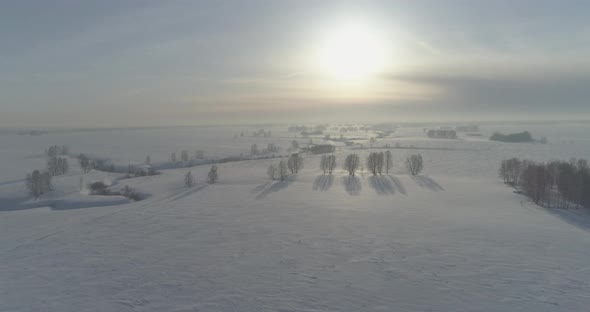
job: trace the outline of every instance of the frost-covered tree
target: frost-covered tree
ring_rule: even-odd
[[[417,175],[422,171],[423,167],[423,159],[421,155],[419,154],[415,154],[417,155],[412,155],[407,158],[406,161],[406,167],[408,171],[411,175]]]
[[[88,157],[84,154],[80,154],[78,157],[78,159],[80,167],[84,173],[89,173],[92,168],[92,163]]]
[[[218,180],[218,168],[216,165],[212,165],[212,166],[208,174],[208,178],[207,181],[209,184],[213,184],[217,182]]]
[[[336,156],[334,155],[322,155],[320,163],[320,167],[324,174],[329,173],[330,175],[335,168],[336,166]]]
[[[387,174],[388,174],[390,170],[393,166],[393,162],[391,150],[390,152],[389,150],[384,153],[385,161],[384,159],[385,170]]]
[[[69,168],[67,160],[67,158],[61,157],[52,156],[47,159],[46,166],[46,171],[53,176],[61,175],[66,174]]]
[[[185,174],[184,181],[185,187],[190,188],[192,188],[194,184],[194,181],[193,176],[191,171],[190,171]]]
[[[274,180],[278,178],[278,167],[274,164],[270,164],[267,170],[267,174],[271,180]]]
[[[345,158],[344,165],[344,169],[348,171],[349,175],[350,175],[354,176],[360,165],[360,159],[358,155],[356,154],[350,154]]]
[[[182,150],[181,153],[181,161],[184,162],[188,162],[189,160],[189,152],[186,150]]]
[[[285,179],[288,175],[288,172],[287,163],[284,159],[279,162],[277,174],[281,181]]]
[[[292,174],[296,174],[303,166],[303,157],[298,153],[293,153],[295,154],[291,154],[288,160],[288,169],[290,170]]]
[[[381,174],[382,172],[383,165],[384,159],[384,155],[381,151],[380,153],[376,152],[371,152],[373,153],[370,153],[367,159],[367,167],[373,174],[374,175]]]
[[[29,193],[36,199],[47,192],[52,191],[51,177],[52,177],[50,173],[46,172],[41,173],[39,170],[34,170],[31,174],[27,174],[25,181],[25,185]]]
[[[203,159],[205,158],[205,154],[203,150],[196,150],[194,156],[195,159]]]

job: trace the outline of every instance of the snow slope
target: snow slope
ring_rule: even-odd
[[[476,146],[471,154],[460,151],[424,150],[426,169],[423,176],[413,177],[403,174],[399,163],[392,175],[374,177],[367,174],[352,178],[340,170],[331,176],[319,175],[317,156],[305,156],[306,166],[301,173],[282,182],[270,181],[264,176],[271,159],[220,164],[220,183],[213,185],[204,184],[208,166],[191,168],[198,184],[189,191],[183,187],[183,176],[189,169],[166,170],[158,176],[116,181],[115,188],[128,185],[150,196],[143,201],[120,204],[119,199],[84,199],[98,204],[81,205],[82,196],[75,189],[78,177],[75,168],[70,176],[56,179],[62,192],[53,199],[66,201],[50,207],[22,203],[15,183],[0,185],[0,263],[0,311],[588,311],[590,300],[590,217],[582,211],[548,210],[532,205],[498,181],[491,165],[473,165],[470,158],[489,159],[490,163],[508,153]],[[102,179],[102,173],[94,173],[94,179]],[[490,144],[486,142],[463,142],[467,144]],[[429,144],[445,144],[439,141],[425,141]],[[523,146],[513,145],[505,148],[518,149]],[[548,148],[536,144],[532,149]]]

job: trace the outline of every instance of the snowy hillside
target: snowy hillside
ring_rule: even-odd
[[[1,151],[0,210],[0,311],[383,311],[587,311],[590,304],[590,217],[583,209],[561,210],[540,208],[505,186],[496,174],[500,159],[516,156],[542,160],[590,156],[589,126],[571,127],[567,133],[562,126],[535,129],[550,140],[550,144],[506,144],[463,136],[458,140],[435,140],[424,138],[422,128],[400,129],[395,136],[377,140],[377,144],[337,148],[338,167],[333,175],[323,175],[319,169],[320,155],[304,155],[305,169],[283,181],[271,181],[266,175],[266,168],[278,159],[249,160],[219,164],[220,181],[214,185],[205,182],[210,165],[164,170],[157,176],[122,179],[120,174],[93,171],[85,175],[73,164],[69,174],[54,178],[55,191],[35,201],[24,192],[24,173],[44,166],[43,149],[52,144],[69,144],[74,152],[106,157],[119,164],[142,162],[146,154],[163,163],[172,149],[202,148],[212,157],[232,156],[248,152],[251,144],[272,142],[286,149],[295,137],[284,129],[273,129],[273,138],[233,137],[243,129],[221,129],[190,135],[191,128],[115,133],[54,133],[36,137],[0,135]],[[392,173],[374,177],[365,170],[353,178],[340,168],[345,155],[356,151],[363,160],[369,152],[399,143],[402,147],[391,149],[395,158]],[[128,185],[146,198],[136,202],[120,196],[90,196],[78,190],[81,175],[86,182],[105,180],[116,190]],[[411,153],[423,154],[425,171],[417,177],[406,174],[402,160]],[[186,189],[183,177],[191,170],[197,185]],[[346,134],[368,139],[373,133]],[[179,141],[170,141],[179,130]],[[487,135],[497,127],[482,130]]]

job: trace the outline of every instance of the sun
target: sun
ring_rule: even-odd
[[[377,31],[366,24],[355,22],[347,22],[339,25],[325,32],[320,40],[316,55],[316,67],[325,75],[339,79],[364,79],[375,75],[379,72],[383,70],[387,63],[389,46],[384,37]]]

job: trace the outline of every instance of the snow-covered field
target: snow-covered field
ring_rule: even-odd
[[[166,170],[157,176],[119,180],[119,175],[100,172],[85,174],[85,182],[107,180],[116,189],[128,185],[147,197],[136,203],[122,197],[89,196],[79,192],[80,171],[72,158],[69,174],[54,178],[55,192],[36,201],[25,195],[23,177],[28,171],[44,168],[43,149],[54,144],[69,144],[72,154],[84,153],[113,160],[116,164],[141,163],[149,154],[154,162],[165,162],[172,151],[203,149],[208,157],[225,157],[248,153],[252,144],[274,143],[286,150],[295,135],[280,127],[208,127],[51,133],[40,136],[0,135],[0,311],[401,311],[588,311],[590,304],[590,217],[585,211],[546,209],[533,205],[501,183],[496,171],[500,160],[513,156],[538,160],[590,158],[590,124],[551,124],[543,125],[499,125],[482,127],[483,137],[461,136],[459,140],[435,140],[424,138],[422,128],[400,128],[392,137],[378,140],[374,148],[400,143],[401,148],[393,149],[395,169],[388,175],[374,177],[366,172],[351,178],[340,168],[331,176],[320,175],[319,156],[305,155],[305,170],[281,182],[268,180],[265,169],[276,159],[250,160],[219,164],[220,182],[209,186],[204,182],[210,165]],[[485,140],[492,131],[508,132],[527,129],[537,137],[546,136],[550,144],[507,144]],[[423,174],[414,178],[405,173],[402,160],[411,153],[422,153],[426,165]],[[337,148],[338,163],[350,152],[360,153],[362,160],[372,149]],[[272,129],[272,138],[253,138],[247,135],[259,128]],[[183,175],[191,169],[197,183],[191,190],[183,186]],[[349,137],[370,138],[372,131],[344,134]],[[233,138],[244,130],[246,137]],[[310,139],[297,138],[302,144]]]

